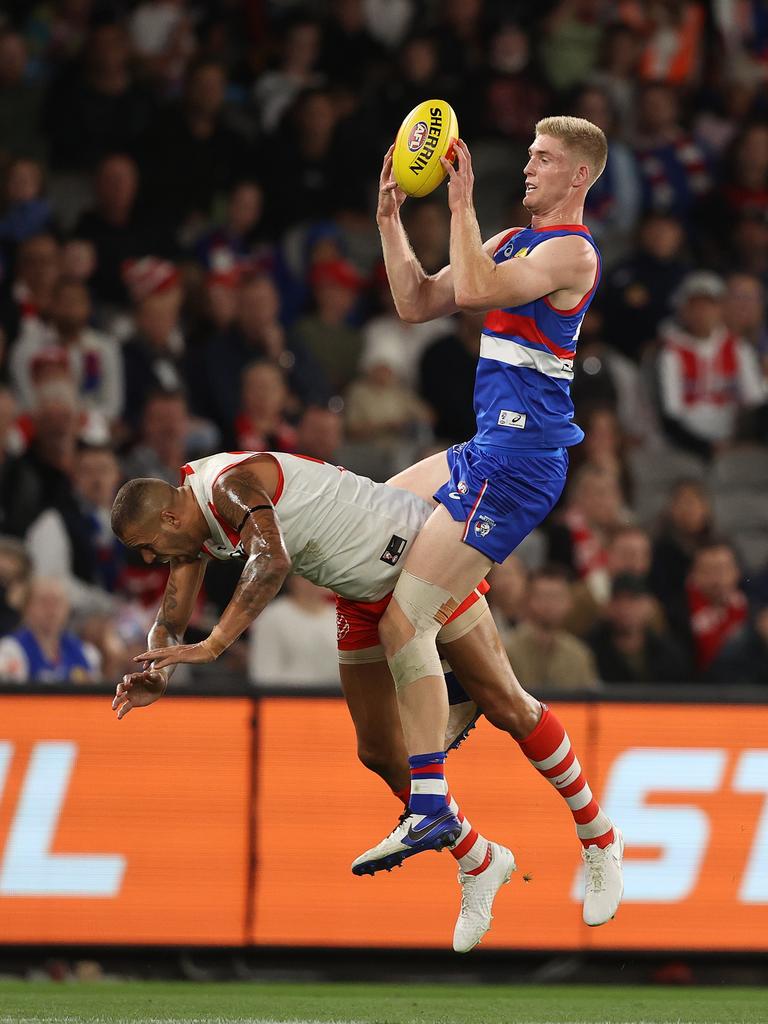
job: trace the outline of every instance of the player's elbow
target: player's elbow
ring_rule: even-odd
[[[291,561],[286,552],[279,550],[265,552],[261,551],[251,557],[251,561],[255,574],[258,578],[261,585],[270,588],[279,587],[291,570]]]
[[[405,323],[414,324],[426,322],[430,317],[426,315],[424,309],[417,304],[410,305],[399,302],[396,306],[396,310],[400,319]]]
[[[279,582],[283,581],[289,573],[291,569],[291,561],[286,552],[282,551],[272,552],[269,558],[269,567],[268,572],[271,578]]]
[[[481,312],[491,308],[491,306],[487,297],[476,292],[461,290],[457,290],[455,294],[455,301],[458,309],[464,312]]]

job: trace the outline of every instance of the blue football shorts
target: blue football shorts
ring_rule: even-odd
[[[530,451],[482,447],[473,440],[454,446],[447,451],[450,478],[433,496],[446,508],[454,520],[464,523],[463,542],[477,549],[495,562],[500,563],[546,518],[556,504],[564,489],[569,460],[566,448]]]

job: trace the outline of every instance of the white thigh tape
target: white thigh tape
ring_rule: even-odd
[[[365,664],[381,662],[385,662],[386,658],[383,647],[380,645],[370,647],[356,650],[338,650],[338,660],[340,664]]]
[[[394,655],[388,660],[397,690],[427,676],[442,676],[441,662],[436,647],[436,637],[441,625],[437,617],[442,608],[454,600],[451,594],[442,588],[412,575],[404,569],[394,590],[393,598],[415,631],[415,635]]]

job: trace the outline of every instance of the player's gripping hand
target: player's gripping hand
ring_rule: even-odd
[[[133,707],[146,707],[158,700],[165,692],[169,678],[165,672],[153,668],[124,675],[121,681],[117,684],[115,696],[112,703],[112,709],[117,711],[117,718],[121,720]]]
[[[167,646],[147,651],[135,657],[133,661],[151,663],[154,669],[164,669],[177,663],[198,664],[208,663],[214,661],[216,656],[207,640],[195,644]]]
[[[439,158],[448,175],[448,194],[449,206],[452,212],[459,212],[460,210],[473,207],[473,199],[474,177],[470,152],[463,140],[459,139],[455,142],[454,150],[456,166],[444,157]]]
[[[390,218],[396,215],[406,198],[406,194],[397,184],[392,173],[393,161],[394,143],[388,150],[385,156],[381,173],[377,212],[377,221]]]

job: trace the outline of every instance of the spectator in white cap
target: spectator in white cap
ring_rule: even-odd
[[[404,363],[399,345],[393,338],[389,345],[382,342],[365,352],[360,364],[361,375],[351,383],[346,393],[346,427],[349,440],[362,441],[393,454],[406,442],[420,439],[425,440],[425,430],[428,438],[432,414],[425,402],[404,383]]]
[[[662,324],[660,330],[661,349],[657,366],[660,410],[665,433],[674,445],[708,458],[738,438],[741,412],[761,406],[766,400],[766,389],[754,349],[727,328],[724,314],[725,282],[717,275],[708,271],[697,271],[685,277],[674,296],[674,317]]]

